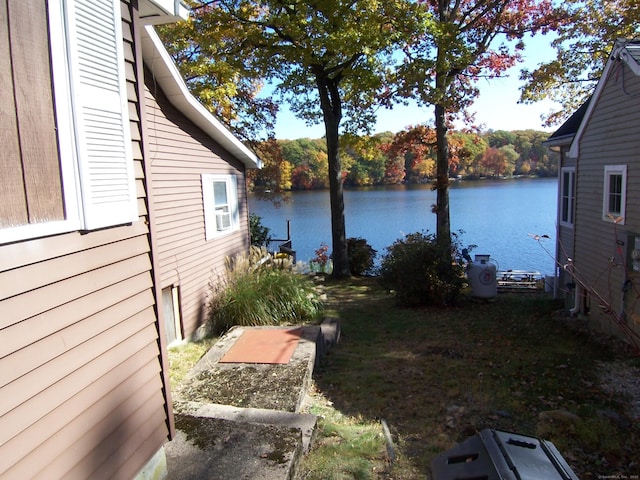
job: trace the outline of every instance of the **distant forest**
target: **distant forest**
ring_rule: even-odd
[[[431,127],[419,126],[397,133],[386,132],[367,137],[344,136],[341,140],[341,158],[343,170],[343,181],[345,186],[358,186],[429,183],[434,180],[436,155],[435,132]],[[474,132],[450,132],[450,154],[449,177],[454,178],[474,179],[486,177],[537,176],[553,176],[557,174],[558,156],[542,144],[549,136],[548,132],[532,130],[505,131],[498,130],[478,133]],[[324,139],[301,138],[294,140],[272,140],[261,144],[255,149],[264,163],[264,169],[249,172],[249,186],[256,191],[284,191],[329,188],[326,143]]]

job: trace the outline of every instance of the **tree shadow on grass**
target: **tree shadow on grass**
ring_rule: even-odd
[[[637,425],[617,421],[625,416],[622,402],[597,387],[596,362],[612,360],[614,351],[593,342],[592,337],[557,319],[558,305],[544,295],[500,295],[493,303],[464,299],[454,308],[397,309],[392,297],[378,287],[374,279],[360,279],[343,287],[339,284],[327,284],[331,308],[341,320],[342,342],[331,350],[314,375],[317,388],[342,414],[372,422],[384,419],[390,428],[401,459],[394,474],[400,478],[424,478],[433,457],[486,428],[514,431],[526,435],[550,435],[577,475],[610,474],[612,465],[627,475],[633,467],[633,448],[640,452],[640,431]],[[572,423],[542,421],[540,413],[557,410],[573,412],[580,420]],[[593,458],[606,458],[606,465],[593,467]],[[604,434],[612,441],[597,440]],[[609,412],[608,419],[601,412]]]

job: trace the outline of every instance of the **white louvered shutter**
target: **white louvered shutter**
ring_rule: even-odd
[[[120,0],[66,0],[68,52],[71,75],[72,102],[74,111],[79,174],[82,195],[83,227],[88,230],[132,222],[138,219],[137,204],[128,112],[120,5]]]

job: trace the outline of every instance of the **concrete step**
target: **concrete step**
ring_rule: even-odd
[[[165,445],[165,452],[169,479],[176,480],[291,480],[295,477],[301,457],[311,448],[317,424],[317,416],[299,412],[311,384],[312,374],[316,364],[340,338],[339,320],[328,318],[319,326],[306,326],[289,363],[285,365],[237,364],[226,364],[219,361],[247,327],[236,327],[223,336],[198,363],[190,373],[185,388],[175,394],[176,437]],[[232,378],[237,375],[241,385],[257,384],[261,387],[250,391],[242,400],[242,406],[217,403],[215,392],[210,392],[211,398],[196,394],[203,385],[221,377]],[[268,385],[270,381],[283,375],[298,379],[296,384],[276,391]],[[258,329],[271,327],[251,327]]]
[[[297,429],[301,432],[302,440],[303,452],[308,453],[313,440],[317,423],[317,417],[311,414],[297,413],[269,409],[249,408],[244,408],[218,404],[206,404],[195,402],[183,402],[178,407],[182,415],[188,415],[201,418],[205,417],[222,419],[235,422],[241,422],[264,425],[273,425],[277,426]]]
[[[232,420],[177,414],[176,419],[176,437],[164,446],[169,480],[292,480],[302,456],[302,444],[300,429],[290,427],[237,422]]]

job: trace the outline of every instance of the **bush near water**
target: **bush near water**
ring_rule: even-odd
[[[351,275],[359,276],[374,274],[374,263],[377,251],[370,246],[365,239],[358,237],[352,237],[347,239],[347,250]]]
[[[467,282],[465,278],[460,240],[457,234],[452,233],[452,251],[444,251],[434,235],[426,231],[413,233],[395,241],[391,246],[387,247],[387,252],[383,257],[380,270],[380,281],[384,287],[394,292],[396,300],[399,306],[410,307],[425,305],[445,306],[455,302]]]

